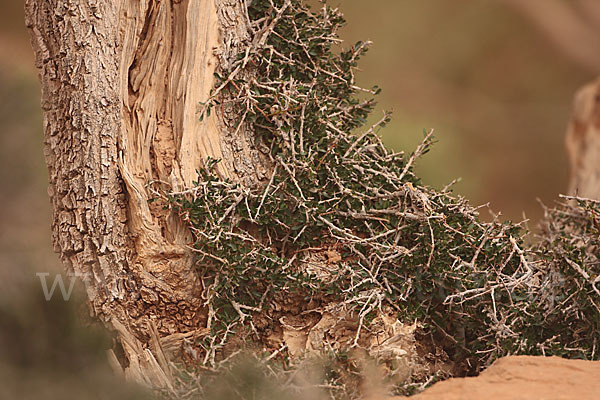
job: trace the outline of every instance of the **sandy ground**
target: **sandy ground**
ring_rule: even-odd
[[[477,377],[461,378],[455,378],[435,384],[424,392],[410,398],[417,400],[478,400],[482,399],[501,400],[527,400],[600,399],[600,362],[577,360],[567,360],[556,357],[511,356],[498,360],[489,368]]]

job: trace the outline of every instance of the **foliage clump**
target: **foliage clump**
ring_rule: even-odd
[[[535,321],[524,329],[524,336],[535,339],[536,348],[530,347],[529,352],[536,354],[549,354],[574,358],[596,360],[600,359],[598,346],[600,342],[600,202],[594,200],[571,197],[567,197],[568,201],[546,211],[539,242],[532,249],[532,256],[538,259],[543,268],[538,291],[533,301],[537,307],[532,312]]]
[[[345,21],[339,12],[326,6],[316,13],[299,0],[254,0],[247,5],[253,40],[230,68],[219,73],[219,82],[202,115],[222,109],[239,116],[238,129],[253,129],[258,141],[267,146],[272,168],[268,181],[250,188],[219,177],[214,168],[218,160],[209,160],[194,190],[169,194],[170,206],[182,214],[194,233],[199,272],[204,283],[211,335],[207,338],[205,364],[214,364],[241,325],[260,338],[262,330],[254,315],[271,311],[273,297],[302,296],[306,303],[340,302],[366,327],[378,311],[391,310],[401,321],[420,321],[422,339],[443,350],[456,362],[458,373],[474,373],[500,355],[512,353],[564,354],[597,359],[595,347],[598,333],[597,209],[588,204],[572,215],[568,208],[551,211],[544,241],[532,249],[524,248],[525,229],[520,224],[480,221],[477,210],[446,189],[438,191],[423,185],[412,169],[417,158],[428,151],[433,139],[429,132],[420,147],[410,155],[388,151],[376,133],[390,118],[386,113],[374,126],[363,128],[375,103],[360,94],[378,94],[378,88],[367,90],[356,87],[354,75],[358,60],[369,47],[364,41],[339,52],[337,32]],[[316,250],[333,254],[333,265],[323,274],[306,267],[307,261]],[[568,322],[569,334],[562,328]]]

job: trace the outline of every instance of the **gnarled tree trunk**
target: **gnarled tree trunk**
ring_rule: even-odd
[[[250,185],[265,176],[264,158],[254,146],[250,133],[231,129],[230,123],[215,113],[201,121],[198,112],[201,103],[208,99],[215,80],[213,75],[219,63],[226,65],[249,40],[247,9],[237,0],[26,0],[26,13],[42,84],[42,104],[44,115],[45,152],[50,178],[49,192],[53,207],[54,246],[70,272],[83,278],[93,312],[118,333],[125,354],[118,360],[125,373],[136,380],[159,386],[169,387],[168,369],[159,347],[175,348],[184,340],[201,334],[205,326],[206,316],[198,280],[192,271],[193,254],[188,247],[190,233],[174,215],[149,201],[153,196],[149,183],[158,182],[176,190],[189,189],[197,178],[197,171],[208,157],[221,158],[219,173]]]

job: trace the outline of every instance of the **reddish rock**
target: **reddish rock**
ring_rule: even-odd
[[[512,356],[497,360],[493,365],[476,377],[454,378],[435,384],[421,394],[411,397],[411,400],[479,400],[483,399],[498,400],[525,400],[600,399],[600,361],[569,360],[553,357]]]

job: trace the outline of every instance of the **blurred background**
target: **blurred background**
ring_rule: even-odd
[[[397,150],[413,150],[422,138],[423,129],[435,128],[438,144],[418,165],[418,171],[426,184],[442,187],[455,178],[463,178],[454,189],[478,205],[489,201],[494,210],[513,220],[521,220],[524,212],[534,225],[541,213],[536,197],[549,204],[566,189],[568,170],[563,141],[574,93],[581,85],[596,77],[600,67],[597,33],[600,27],[600,3],[596,0],[332,0],[329,4],[340,7],[347,17],[348,25],[340,34],[350,44],[358,40],[372,40],[374,44],[362,63],[359,81],[364,86],[378,85],[383,88],[376,120],[383,109],[394,111],[393,122],[380,133],[388,145]],[[35,303],[43,296],[35,271],[57,273],[61,268],[50,244],[50,209],[46,191],[47,177],[43,154],[42,120],[39,104],[40,93],[28,35],[23,23],[23,5],[21,0],[1,0],[0,8],[0,320],[3,324],[0,347],[15,345],[14,341],[64,336],[50,325],[36,337],[26,339],[26,335],[6,336],[6,331],[15,331],[6,324],[19,324],[19,316],[11,311],[24,293],[33,293],[33,304],[23,311],[37,316],[57,312],[52,306]],[[0,352],[0,356],[15,361],[10,354]]]
[[[574,93],[581,85],[595,78],[600,70],[600,2],[596,0],[424,0],[392,0],[386,1],[334,0],[346,15],[349,24],[342,35],[348,42],[365,39],[375,42],[362,63],[361,83],[368,86],[377,84],[383,89],[379,107],[394,111],[392,123],[380,132],[388,146],[400,150],[413,150],[421,139],[423,129],[435,129],[438,142],[419,164],[417,169],[425,183],[441,188],[455,178],[463,178],[454,189],[476,204],[490,202],[492,209],[513,220],[521,219],[524,211],[534,227],[542,212],[536,197],[548,204],[567,189],[568,165],[563,143]]]

